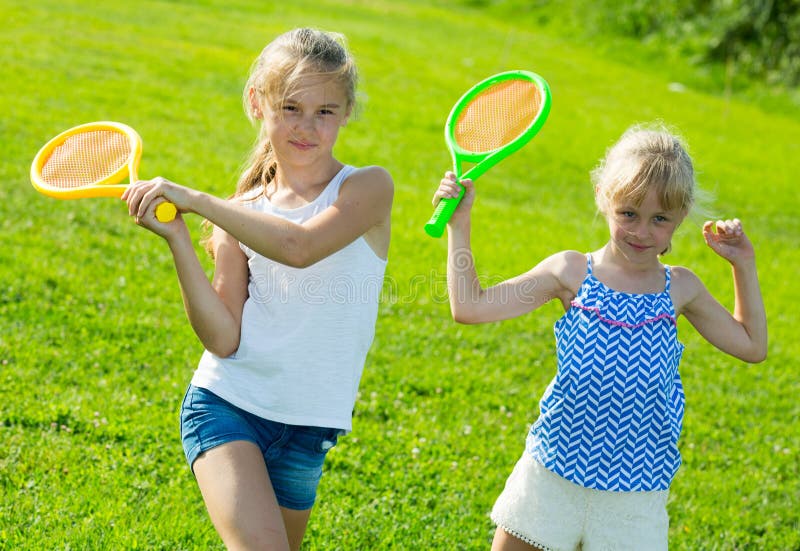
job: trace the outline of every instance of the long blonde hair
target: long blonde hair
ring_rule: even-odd
[[[254,125],[260,123],[256,108],[251,100],[251,89],[255,93],[258,105],[262,105],[264,101],[274,104],[298,90],[300,78],[311,75],[327,77],[341,85],[347,100],[346,110],[351,112],[355,108],[358,76],[354,59],[347,47],[345,38],[342,34],[309,28],[298,28],[280,35],[267,45],[253,63],[243,93],[243,106],[247,116]],[[239,177],[235,193],[229,198],[236,198],[260,187],[266,192],[268,184],[274,180],[277,167],[271,143],[262,124],[254,147]],[[213,237],[209,233],[202,243],[213,258]],[[211,229],[210,224],[205,224],[206,229]]]
[[[301,77],[316,75],[328,77],[341,84],[347,99],[347,110],[352,109],[355,104],[357,72],[354,60],[346,46],[344,35],[307,28],[299,28],[280,35],[265,47],[253,64],[243,95],[243,105],[247,116],[254,124],[258,122],[250,96],[250,89],[254,90],[260,103],[265,100],[274,103],[296,91]],[[276,167],[271,145],[262,126],[255,146],[238,182],[235,197],[261,186],[265,186],[273,179]]]

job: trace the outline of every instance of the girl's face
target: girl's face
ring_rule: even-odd
[[[279,163],[306,166],[320,160],[326,161],[332,159],[332,150],[338,136],[339,129],[346,124],[350,112],[345,92],[342,85],[326,77],[314,75],[299,78],[296,90],[283,99],[274,102],[262,101],[254,111],[261,111],[265,127],[277,159]],[[251,101],[257,101],[255,94],[251,93]]]
[[[661,206],[655,191],[650,191],[640,205],[635,206],[623,200],[610,206],[610,211],[607,215],[612,247],[628,260],[636,264],[644,264],[657,259],[658,255],[662,254],[668,250],[674,232],[684,218],[684,213],[679,210],[666,210]]]

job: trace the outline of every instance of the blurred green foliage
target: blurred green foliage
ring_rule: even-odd
[[[601,36],[613,33],[651,43],[658,47],[677,50],[699,64],[720,64],[725,67],[729,78],[740,76],[759,79],[767,84],[794,87],[800,86],[800,0],[633,0],[622,2],[615,0],[464,0],[459,3],[475,8],[497,10],[517,15],[532,14],[539,23],[571,27],[580,35]]]

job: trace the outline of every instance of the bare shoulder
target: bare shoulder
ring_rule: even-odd
[[[364,234],[365,240],[379,258],[387,259],[391,231],[391,212],[393,200],[394,186],[391,175],[384,168],[377,166],[360,167],[351,173],[342,185],[339,200],[344,202],[352,216],[362,217],[365,212],[370,220],[371,226]]]
[[[679,314],[683,313],[700,294],[705,291],[705,286],[698,276],[688,268],[681,266],[671,266],[670,270],[671,274],[671,295],[675,310]]]
[[[393,179],[387,170],[377,165],[358,168],[352,172],[342,184],[339,199],[353,207],[360,210],[365,208],[376,213],[380,219],[375,222],[388,221],[393,201],[394,189]]]
[[[548,262],[552,268],[553,272],[562,282],[565,287],[572,289],[577,290],[585,277],[587,266],[587,262],[585,254],[578,251],[570,250],[566,250],[553,254],[542,262]]]
[[[368,191],[381,196],[387,195],[392,198],[394,189],[393,180],[389,172],[382,167],[373,165],[355,169],[347,178],[342,185],[342,191],[347,189],[356,191],[360,194]]]
[[[565,269],[571,272],[578,272],[582,280],[585,274],[587,266],[587,258],[585,253],[573,250],[565,250],[553,255],[561,258]]]
[[[572,250],[565,250],[554,254],[541,261],[533,270],[546,272],[552,275],[558,282],[558,287],[560,288],[559,297],[564,301],[569,301],[574,297],[581,285],[585,277],[586,271],[586,257],[583,253]]]

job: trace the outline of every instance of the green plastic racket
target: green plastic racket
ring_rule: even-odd
[[[496,164],[521,148],[541,129],[550,111],[551,97],[549,86],[541,76],[528,71],[517,70],[496,74],[476,84],[459,99],[449,114],[445,127],[445,140],[453,159],[454,171],[458,180],[469,178],[475,180]],[[431,218],[425,226],[426,233],[433,237],[441,237],[446,225],[462,198],[464,191],[463,185],[458,197],[443,199],[437,205]],[[475,163],[470,169],[463,173],[464,162]]]

